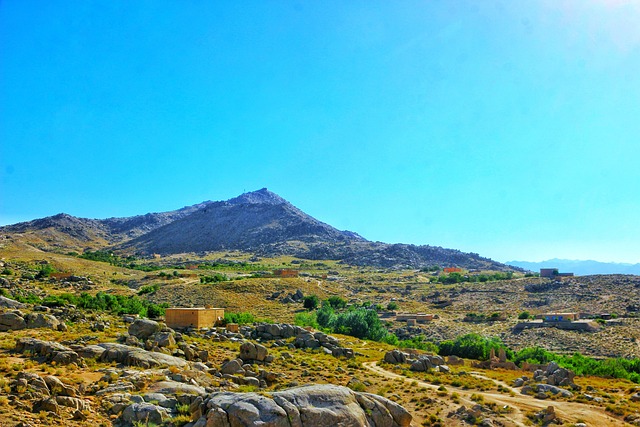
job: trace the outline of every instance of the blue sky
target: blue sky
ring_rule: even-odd
[[[436,245],[476,252],[500,261],[563,258],[640,263],[640,161],[640,2],[619,0],[461,1],[293,1],[217,2],[183,1],[56,1],[2,0],[0,10],[0,225],[66,212],[81,217],[101,218],[170,210],[207,200],[222,200],[266,186],[311,215],[341,229],[354,230],[370,240]]]

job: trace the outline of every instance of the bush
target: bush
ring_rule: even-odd
[[[322,308],[316,312],[316,318],[318,323],[321,327],[330,329],[335,321],[336,315],[334,311],[329,304],[323,304]]]
[[[138,295],[141,295],[155,293],[159,288],[159,284],[155,284],[153,285],[149,285],[141,287],[138,292]]]
[[[392,311],[398,310],[399,307],[397,303],[392,301],[393,302],[389,302],[386,307],[387,310]]]
[[[308,295],[310,296],[305,296],[303,299],[303,307],[309,310],[311,310],[315,309],[319,306],[320,302],[319,298],[315,295]]]
[[[404,348],[417,349],[437,354],[440,352],[439,347],[434,343],[426,340],[425,335],[419,335],[411,338],[411,339],[399,341],[397,345],[400,348]]]
[[[316,313],[310,312],[312,313],[306,312],[302,312],[296,314],[294,318],[294,324],[302,327],[309,326],[319,330],[319,326],[320,327],[317,321]]]
[[[38,272],[36,276],[36,278],[45,278],[50,276],[51,274],[56,272],[56,270],[49,264],[44,264],[46,265],[42,265]]]
[[[400,341],[399,340],[395,334],[391,333],[388,333],[382,340],[382,342],[395,346],[398,346]]]
[[[334,309],[341,309],[345,308],[347,304],[346,300],[338,296],[332,296],[327,299],[327,303]]]
[[[507,348],[499,338],[487,338],[475,333],[471,333],[457,338],[454,340],[447,340],[440,343],[440,349],[439,354],[444,356],[453,355],[465,358],[481,360],[488,360],[490,351],[493,347],[497,354],[500,348],[505,349],[506,356],[510,359],[513,357],[513,351]]]
[[[555,354],[539,347],[534,347],[530,348],[525,348],[516,353],[513,361],[519,364],[525,361],[531,363],[545,364],[555,360],[561,367],[573,370],[578,375],[589,375],[610,378],[620,378],[627,379],[636,383],[640,383],[640,359],[611,358],[602,360],[584,356],[579,353],[575,353],[569,356]]]
[[[228,281],[229,279],[226,275],[219,273],[214,273],[213,275],[209,276],[202,276],[200,279],[200,283],[204,284],[221,282]]]
[[[529,312],[528,311],[524,311],[519,314],[518,319],[525,320],[530,318],[531,316]]]
[[[266,320],[257,319],[254,315],[248,312],[233,313],[229,312],[225,312],[224,319],[222,320],[223,326],[230,323],[243,324],[250,324],[258,322],[265,321],[266,323]]]

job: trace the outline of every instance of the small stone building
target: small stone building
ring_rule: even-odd
[[[560,273],[557,268],[541,268],[540,271],[540,277],[547,278],[567,277],[571,277],[574,276],[574,273]]]
[[[574,321],[579,319],[579,313],[568,312],[566,313],[546,313],[535,317],[541,318],[545,322],[569,322]]]
[[[273,275],[277,277],[290,278],[298,277],[299,276],[299,272],[298,270],[288,269],[275,269],[277,270],[273,270]]]
[[[224,309],[222,308],[198,307],[200,308],[167,308],[165,312],[165,321],[168,327],[173,328],[179,328],[192,327],[196,328],[211,327],[215,326],[221,322],[224,318]]]
[[[417,313],[404,313],[396,312],[396,321],[400,322],[403,321],[411,321],[419,323],[426,323],[431,321],[435,318],[433,314]]]

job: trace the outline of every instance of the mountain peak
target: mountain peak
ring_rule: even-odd
[[[231,199],[226,202],[236,205],[245,204],[266,204],[273,205],[290,204],[285,199],[274,193],[270,191],[266,188],[261,189],[256,191],[250,192],[245,193],[237,197]]]

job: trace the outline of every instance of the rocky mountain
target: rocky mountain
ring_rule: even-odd
[[[539,262],[517,261],[510,261],[505,264],[519,267],[528,270],[537,271],[541,268],[556,268],[561,272],[572,272],[577,275],[618,274],[627,274],[640,275],[640,263],[633,264],[625,263],[602,262],[590,260],[571,260],[554,258],[549,260]]]
[[[265,254],[278,253],[289,253],[296,248],[309,245],[326,244],[334,245],[351,241],[365,241],[353,233],[342,232],[304,213],[282,198],[266,189],[248,193],[227,201],[210,203],[193,213],[147,233],[122,245],[122,248],[129,249],[146,254],[157,253],[163,254],[237,249]]]
[[[327,259],[340,260],[351,265],[416,268],[434,265],[496,270],[519,270],[477,255],[440,247],[372,242],[353,232],[339,230],[310,216],[276,194],[265,189],[247,193],[226,201],[205,202],[174,211],[121,218],[95,219],[78,218],[63,214],[0,228],[2,233],[29,233],[39,236],[42,241],[56,248],[100,247],[141,255],[234,250],[239,250],[263,256],[288,255],[314,260]]]
[[[210,202],[205,202],[173,211],[158,213],[150,213],[130,217],[98,219],[79,218],[65,213],[21,223],[0,227],[1,231],[5,233],[30,233],[49,241],[58,239],[76,243],[107,242],[113,244],[134,238],[181,218],[205,206]]]

